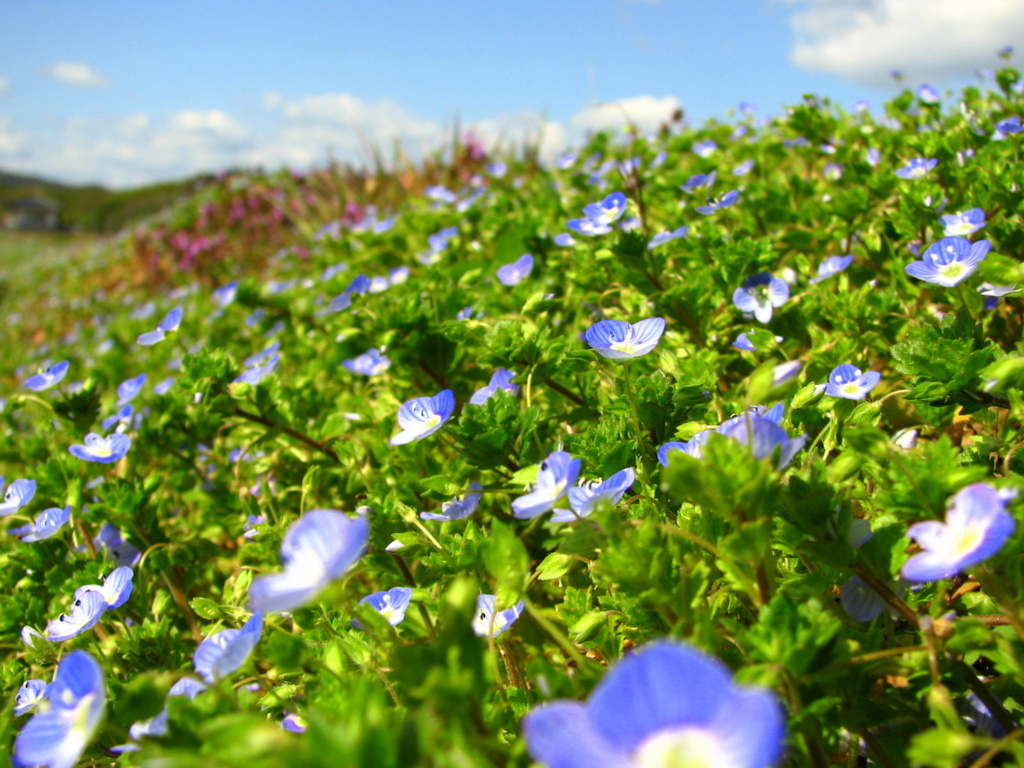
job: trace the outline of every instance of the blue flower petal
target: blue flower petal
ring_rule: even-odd
[[[554,701],[535,708],[523,718],[522,731],[531,755],[539,762],[551,768],[630,768],[631,764],[627,753],[617,750],[608,743],[594,727],[590,720],[586,706],[579,702],[571,701]]]
[[[614,666],[599,684],[589,700],[590,717],[595,729],[616,749],[630,754],[647,738],[656,732],[682,725],[706,727],[712,724],[723,707],[730,703],[732,687],[729,673],[720,662],[693,649],[666,640],[651,644],[627,656]]]

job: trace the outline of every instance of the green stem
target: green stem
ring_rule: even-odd
[[[632,385],[631,374],[631,365],[628,361],[624,366],[623,380],[633,419],[633,424],[638,447],[642,460],[638,464],[638,478],[646,495],[651,495],[649,478],[652,464],[648,441],[644,434]]]
[[[268,418],[245,410],[236,406],[233,415],[267,427],[271,429],[275,429],[296,439],[317,451],[329,457],[336,463],[341,463],[339,458],[332,448],[317,441],[305,434],[286,425],[279,424]]]
[[[583,669],[587,664],[587,660],[564,634],[537,608],[533,604],[529,599],[524,597],[524,604],[527,611],[537,622],[558,644],[576,664],[579,669]]]
[[[977,319],[971,310],[964,292],[963,284],[959,283],[956,287],[963,309],[967,312],[973,321],[976,323]]]
[[[918,616],[910,606],[892,591],[888,583],[878,577],[866,567],[859,563],[853,563],[852,568],[854,573],[864,581],[904,619],[916,629],[920,629],[920,621]]]
[[[578,405],[584,405],[584,400],[573,392],[557,382],[548,376],[544,376],[543,379],[545,383],[549,388]]]
[[[1017,606],[1003,589],[1002,584],[986,566],[981,566],[975,574],[986,593],[991,596],[996,603],[1003,611],[1019,637],[1024,641],[1024,622],[1017,611]]]
[[[436,630],[429,612],[422,602],[417,602],[417,607],[427,630],[429,641],[433,642],[436,638]],[[395,553],[391,553],[399,568],[411,588],[417,588],[417,583],[415,578],[403,557]]]

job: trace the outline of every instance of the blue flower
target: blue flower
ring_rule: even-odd
[[[928,84],[922,84],[915,91],[916,96],[924,103],[933,104],[939,102],[941,99],[939,92],[934,88]]]
[[[555,509],[551,522],[570,522],[589,516],[600,505],[606,503],[611,506],[617,505],[627,490],[632,486],[635,480],[635,471],[631,467],[616,473],[606,480],[585,481],[576,486],[569,488],[568,495],[571,510]]]
[[[872,147],[866,151],[865,158],[866,163],[874,168],[881,160],[881,154],[878,148]]]
[[[733,175],[738,176],[745,176],[754,168],[754,162],[752,159],[748,159],[736,167],[732,171]]]
[[[498,268],[497,272],[497,276],[500,282],[506,286],[512,286],[516,285],[530,275],[534,265],[534,260],[532,254],[524,254],[519,259],[512,263],[504,265]]]
[[[62,614],[56,619],[48,623],[44,633],[45,638],[54,642],[62,642],[72,638],[92,628],[100,619],[107,609],[107,604],[102,594],[94,591],[87,591],[80,594],[76,589],[74,602],[70,614]]]
[[[420,518],[427,520],[452,521],[463,519],[469,516],[475,511],[480,499],[480,492],[483,487],[480,483],[474,481],[469,486],[470,492],[461,497],[456,497],[442,504],[441,513],[420,512]]]
[[[741,332],[733,343],[732,346],[733,346],[743,351],[757,351],[756,347],[749,339],[746,332]]]
[[[739,190],[732,190],[719,197],[709,198],[706,205],[696,207],[697,212],[703,215],[710,215],[720,210],[731,206],[738,201]]]
[[[84,439],[85,445],[73,445],[69,447],[69,452],[77,458],[87,461],[102,463],[114,463],[123,457],[129,449],[131,444],[131,437],[118,433],[103,437],[95,433],[88,433]]]
[[[472,624],[473,631],[480,637],[489,636],[496,637],[508,629],[520,616],[524,609],[524,602],[520,601],[514,606],[499,612],[495,613],[495,596],[482,594],[477,597],[477,608]]]
[[[174,378],[169,376],[154,386],[154,391],[157,395],[161,396],[165,394],[170,390],[174,383]]]
[[[352,306],[351,294],[346,290],[331,300],[328,304],[327,308],[321,311],[320,314],[333,314],[347,309]]]
[[[58,667],[56,675],[48,690],[49,709],[34,716],[25,726],[16,739],[14,757],[19,765],[52,768],[72,768],[78,761],[102,720],[106,700],[102,669],[86,651],[76,650],[64,657]]]
[[[822,172],[823,177],[827,180],[838,180],[842,178],[844,167],[842,164],[832,162],[825,165]]]
[[[673,451],[681,451],[694,458],[699,459],[703,458],[703,446],[714,431],[715,430],[703,430],[695,435],[688,441],[670,441],[660,446],[657,452],[657,457],[660,463],[664,466],[669,466],[669,454]]]
[[[391,626],[396,626],[404,620],[408,608],[411,602],[412,589],[405,587],[395,587],[389,590],[377,592],[363,598],[358,602],[371,605],[374,609],[384,616]],[[353,624],[359,625],[353,620]]]
[[[577,242],[569,233],[562,233],[554,236],[553,240],[556,245],[563,247],[575,246]]]
[[[686,766],[710,766],[734,768],[767,768],[781,757],[784,747],[784,712],[773,694],[767,691],[733,685],[729,670],[717,660],[674,640],[655,641],[630,654],[613,666],[594,690],[587,703],[558,699],[535,708],[524,717],[522,729],[531,757],[550,768],[610,768]]]
[[[452,192],[442,185],[436,185],[432,186],[428,186],[424,188],[424,194],[432,200],[440,202],[450,203],[454,203],[457,198],[456,194]]]
[[[647,246],[648,250],[655,248],[667,242],[680,238],[685,238],[688,233],[688,227],[685,225],[673,231],[667,231],[656,234],[652,237]]]
[[[46,701],[48,684],[45,681],[37,679],[31,679],[24,682],[17,693],[15,706],[13,708],[13,715],[18,716],[26,714],[34,709],[43,702]]]
[[[243,538],[250,540],[254,539],[259,536],[261,532],[260,528],[267,523],[267,515],[249,515],[243,527]]]
[[[217,306],[222,308],[231,304],[235,299],[237,293],[238,281],[232,281],[227,284],[214,290],[212,294],[213,301]]]
[[[905,267],[905,271],[912,276],[925,281],[949,287],[955,286],[975,271],[978,265],[987,256],[992,244],[987,240],[981,240],[973,244],[964,237],[946,237],[927,247],[920,261],[913,262]]]
[[[517,396],[519,390],[519,386],[511,383],[516,374],[504,368],[499,368],[492,376],[488,385],[476,391],[471,397],[469,403],[475,405],[482,405],[500,390],[506,390]]]
[[[275,341],[260,352],[252,355],[243,360],[243,366],[247,367],[258,366],[267,360],[280,350],[281,345],[279,341]]]
[[[572,230],[582,235],[591,236],[603,234],[612,231],[610,225],[619,219],[625,211],[628,205],[628,199],[624,193],[618,192],[609,195],[601,202],[588,204],[583,210],[585,218],[567,221],[567,226]]]
[[[169,730],[169,712],[166,706],[155,716],[146,720],[134,722],[129,729],[129,737],[136,743],[143,738],[165,736]],[[207,685],[193,678],[183,677],[170,688],[167,694],[167,699],[178,696],[186,697],[192,701],[198,694],[207,689]],[[130,743],[111,747],[110,751],[117,754],[137,751],[141,748],[135,743]]]
[[[840,589],[840,603],[846,612],[856,621],[869,622],[881,615],[887,608],[892,612],[891,606],[871,586],[858,576],[853,576],[845,582]],[[908,583],[902,580],[898,580],[889,584],[890,588],[898,594],[905,590]]]
[[[693,141],[692,148],[694,153],[701,157],[707,157],[714,153],[717,150],[718,146],[716,142],[712,140]]]
[[[997,286],[985,281],[978,287],[978,291],[984,298],[984,309],[987,311],[993,311],[998,305],[1001,298],[1018,291],[1017,286]]]
[[[599,223],[587,218],[568,220],[566,226],[578,234],[586,236],[595,236],[608,233],[612,231],[612,226]]]
[[[34,496],[37,485],[36,481],[27,479],[18,479],[11,483],[5,492],[3,500],[0,504],[0,516],[5,516],[14,513],[29,503]],[[0,488],[3,488],[3,478],[0,476]]]
[[[193,656],[194,667],[207,683],[212,684],[233,674],[245,663],[261,636],[263,625],[263,614],[257,610],[242,628],[222,630],[207,637],[201,642]]]
[[[345,293],[352,295],[363,295],[370,291],[372,283],[370,279],[364,274],[359,274],[352,280]]]
[[[623,359],[639,357],[648,353],[656,347],[664,332],[666,322],[662,317],[644,319],[634,324],[623,321],[603,320],[594,323],[585,333],[586,342],[601,356],[612,359]]]
[[[268,358],[265,362],[254,366],[242,372],[234,381],[234,383],[243,383],[252,386],[256,386],[271,373],[277,368],[279,361],[279,355],[275,353]]]
[[[127,424],[131,419],[134,413],[134,408],[132,404],[128,403],[121,408],[113,415],[104,419],[101,424],[103,430],[108,431],[117,424]]]
[[[1020,116],[1014,115],[1007,119],[997,122],[994,127],[997,132],[1004,135],[1013,135],[1021,133],[1024,129],[1022,126]]]
[[[717,433],[736,441],[742,445],[749,447],[755,459],[762,460],[770,456],[779,448],[778,470],[784,469],[806,442],[808,436],[804,435],[791,439],[783,427],[767,413],[760,415],[752,409],[726,421],[715,430]]]
[[[766,408],[760,405],[755,405],[748,408],[749,413],[750,413],[773,422],[780,425],[785,413],[785,405],[781,402],[770,408]]]
[[[781,307],[789,299],[790,291],[788,283],[780,278],[774,277],[771,273],[765,272],[748,278],[743,282],[742,286],[734,291],[733,298],[734,305],[743,312],[752,313],[759,322],[768,324],[773,314],[773,308]]]
[[[54,386],[65,378],[69,365],[69,361],[65,360],[54,365],[48,369],[32,376],[24,382],[24,386],[32,391],[42,391]]]
[[[819,265],[817,276],[809,280],[809,284],[817,284],[845,270],[853,261],[853,255],[847,255],[845,256],[833,256],[829,257]]]
[[[691,193],[701,190],[710,188],[714,184],[716,177],[716,171],[706,174],[696,174],[690,177],[681,187],[684,192]]]
[[[928,158],[918,157],[909,161],[907,165],[902,168],[895,171],[895,175],[901,178],[908,179],[914,179],[921,178],[933,169],[937,164],[938,160],[934,158]]]
[[[628,205],[628,199],[624,193],[617,192],[609,195],[601,202],[588,204],[583,209],[584,216],[598,224],[610,224],[618,220],[624,213]]]
[[[117,387],[118,405],[123,405],[133,400],[139,393],[144,385],[147,378],[147,374],[143,373],[137,377],[124,381]]]
[[[968,236],[978,231],[986,225],[984,209],[974,208],[969,210],[956,213],[943,215],[940,220],[944,227],[944,235],[948,237],[957,236]]]
[[[128,600],[133,590],[133,570],[129,567],[123,566],[115,569],[105,578],[102,585],[88,585],[78,588],[75,593],[75,597],[79,598],[88,593],[94,593],[100,595],[104,602],[105,610],[112,610],[118,608]]]
[[[399,410],[397,418],[402,431],[391,438],[390,445],[403,445],[423,438],[435,432],[452,416],[455,406],[454,396],[451,390],[446,389],[434,396],[414,398],[404,403]]]
[[[155,330],[141,334],[137,339],[138,345],[149,346],[158,343],[166,338],[166,334],[177,330],[181,322],[183,315],[183,310],[181,306],[176,306],[164,317]]]
[[[554,451],[540,465],[536,482],[530,492],[512,501],[513,516],[518,519],[532,519],[552,509],[559,500],[568,493],[569,488],[575,483],[581,469],[581,460],[572,458],[570,454],[564,451]]]
[[[8,530],[8,534],[22,537],[21,542],[36,542],[52,537],[70,520],[71,510],[70,505],[62,509],[57,507],[49,508],[40,513],[34,522],[18,528]]]
[[[793,379],[797,376],[802,368],[802,362],[798,360],[794,360],[779,364],[773,367],[772,388],[776,388]]]
[[[829,376],[829,380],[825,387],[825,394],[832,397],[856,400],[862,400],[880,382],[881,374],[876,371],[869,371],[865,373],[851,364],[842,364],[833,369]]]
[[[139,549],[130,543],[123,539],[121,532],[116,526],[108,522],[103,525],[94,540],[94,546],[101,550],[105,550],[114,561],[117,566],[134,566],[141,558],[141,553]]]
[[[949,502],[945,522],[927,521],[912,525],[906,534],[921,546],[922,552],[911,557],[901,569],[901,577],[912,582],[929,582],[952,577],[959,572],[988,558],[1000,550],[1015,529],[1015,520],[1006,510],[1007,501],[996,489],[985,483],[976,483],[961,489]]]
[[[441,254],[448,246],[449,239],[457,235],[458,231],[456,227],[450,227],[428,236],[428,240],[429,250],[419,255],[418,258],[424,265],[429,266],[439,262],[441,258]]]
[[[367,352],[352,359],[346,360],[342,362],[343,367],[353,373],[369,376],[379,375],[388,369],[391,363],[387,357],[381,354],[377,348],[371,348]]]
[[[336,510],[313,510],[300,517],[286,532],[281,548],[281,556],[284,566],[284,572],[257,577],[249,591],[249,609],[253,611],[272,612],[290,611],[308,604],[331,582],[343,576],[364,554],[368,541],[370,525],[367,516],[349,517]]]

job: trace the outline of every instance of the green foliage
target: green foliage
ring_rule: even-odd
[[[924,104],[907,91],[886,105],[887,120],[845,113],[814,96],[762,126],[743,116],[745,139],[730,140],[735,124],[673,129],[655,137],[593,135],[572,168],[549,169],[532,154],[508,158],[508,176],[470,187],[485,161],[457,146],[450,163],[366,175],[335,167],[308,174],[233,174],[207,183],[150,223],[94,252],[61,283],[22,272],[8,278],[0,340],[8,373],[0,409],[0,475],[37,481],[34,501],[7,518],[14,529],[51,507],[72,506],[72,522],[42,542],[10,537],[0,550],[1,683],[9,703],[26,679],[49,679],[69,648],[85,648],[104,666],[109,706],[82,764],[106,764],[133,724],[167,709],[168,729],[117,759],[122,766],[529,766],[520,719],[542,701],[587,698],[611,665],[634,647],[664,636],[691,643],[727,663],[742,683],[770,688],[785,705],[789,766],[884,765],[959,766],[992,749],[991,764],[1024,760],[1017,736],[1001,740],[969,704],[980,691],[1010,727],[1024,715],[1024,572],[1019,529],[997,553],[951,577],[908,589],[898,575],[920,546],[907,532],[914,523],[943,520],[956,492],[983,481],[1003,492],[1018,523],[1024,464],[1024,368],[1020,300],[1014,292],[987,306],[979,284],[1020,282],[1024,202],[1018,178],[1021,139],[991,140],[991,124],[1021,110],[1016,71],[998,74],[999,92],[966,89],[963,111]],[[166,695],[174,683],[193,672],[198,641],[245,624],[253,579],[280,570],[281,545],[295,521],[315,508],[369,515],[371,532],[365,555],[307,606],[266,616],[263,636],[244,665],[194,698]],[[564,522],[516,519],[510,503],[546,478],[540,464],[559,449],[579,460],[585,488],[632,468],[633,486]],[[984,208],[993,253],[956,289],[926,284],[906,274],[910,246],[925,248],[945,235],[940,212]],[[75,589],[102,582],[119,558],[133,561],[132,598],[66,644],[18,636],[71,610]],[[651,353],[624,362],[603,358],[579,338],[597,319],[637,320],[663,317],[667,330]],[[558,247],[552,239],[583,206],[614,190],[624,190],[636,226]],[[391,445],[401,404],[448,389],[457,406],[436,432],[405,445]],[[718,171],[718,195],[732,167],[753,159],[738,204],[704,217],[680,188],[693,174]],[[738,311],[732,296],[745,279],[763,272],[787,277],[790,295],[765,324]],[[68,452],[92,430],[130,435],[126,457],[108,464],[84,462]],[[860,401],[829,396],[823,386],[841,363],[881,373],[881,383]],[[481,593],[522,614],[493,639],[472,629]],[[398,624],[361,599],[399,586],[412,590],[408,611]],[[182,326],[151,347],[135,343],[176,304],[185,310]],[[65,358],[69,377],[53,389],[29,393],[23,380]],[[502,286],[494,272],[529,251],[535,270],[517,286]],[[500,367],[513,372],[516,391],[500,389],[480,404],[469,401]],[[144,372],[148,381],[118,424],[120,382]],[[893,172],[918,155],[940,160],[930,175],[906,181]],[[262,381],[237,381],[273,343],[279,359]],[[373,348],[389,361],[370,376],[344,365]],[[482,486],[475,512],[449,521],[429,517],[457,510],[474,482]],[[812,282],[827,255],[853,254],[846,271]],[[743,442],[741,428],[772,406],[772,428]],[[457,192],[459,204],[439,203],[420,192],[439,183]],[[710,160],[692,153],[693,142],[713,138],[720,147]],[[212,299],[209,289],[236,279],[234,301]],[[25,720],[0,724],[0,740],[9,748]],[[281,729],[287,712],[309,725],[303,736]],[[689,235],[658,244],[655,235],[684,225]],[[874,601],[871,617],[851,605],[850,594]],[[369,291],[348,290],[358,274],[374,279]],[[780,382],[778,365],[795,362],[800,373]],[[824,178],[826,161],[843,165],[841,178]],[[636,173],[613,170],[626,158],[639,158]],[[657,454],[668,441],[690,441],[686,449]],[[732,346],[742,332],[755,350]],[[112,525],[125,541],[108,545]]]

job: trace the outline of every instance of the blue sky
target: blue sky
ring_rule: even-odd
[[[540,131],[546,151],[559,151],[606,121],[621,121],[623,112],[649,130],[679,105],[693,121],[723,117],[742,100],[759,104],[761,114],[774,114],[809,92],[824,94],[848,108],[862,97],[877,104],[896,92],[887,72],[903,68],[911,85],[927,81],[940,88],[964,82],[978,68],[997,65],[996,50],[1009,43],[1024,49],[1024,0],[660,0],[522,0],[518,3],[388,0],[350,2],[205,0],[60,2],[41,0],[0,6],[0,167],[71,181],[126,186],[236,165],[309,166],[332,156],[353,162],[364,158],[367,141],[389,148],[397,139],[413,158],[445,141],[456,121],[489,141],[520,142]]]

